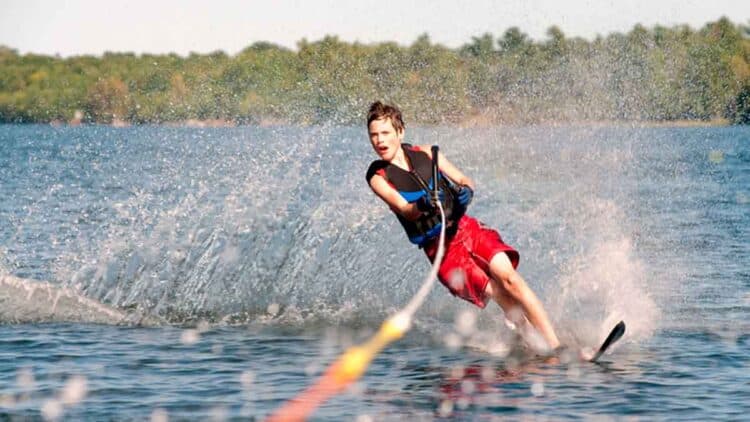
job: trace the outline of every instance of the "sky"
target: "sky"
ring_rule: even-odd
[[[543,40],[549,26],[556,25],[569,37],[583,37],[589,39],[614,32],[627,32],[637,23],[650,27],[659,24],[665,26],[685,24],[698,28],[725,15],[736,24],[750,25],[750,0],[477,0],[368,0],[270,0],[260,1],[138,0],[122,1],[64,0],[48,1],[26,0],[0,0],[0,44],[27,53],[68,56],[87,54],[100,55],[106,51],[161,54],[174,53],[185,56],[191,52],[204,53],[220,50],[233,55],[257,41],[266,41],[294,49],[300,39],[315,41],[327,35],[337,35],[341,41],[366,43],[394,41],[406,46],[426,32],[432,41],[454,48],[470,42],[472,38],[488,32],[497,37],[514,25],[536,40]]]

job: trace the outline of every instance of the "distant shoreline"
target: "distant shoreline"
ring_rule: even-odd
[[[723,126],[723,118],[737,124],[750,124],[750,40],[743,26],[723,17],[696,30],[686,26],[635,26],[627,33],[613,33],[590,41],[567,37],[559,27],[549,27],[547,39],[535,41],[515,26],[498,35],[487,33],[456,49],[446,48],[424,34],[408,46],[385,43],[368,44],[343,42],[333,34],[315,42],[302,40],[295,52],[267,42],[256,42],[233,56],[220,51],[183,57],[175,55],[141,55],[112,52],[99,57],[62,58],[20,53],[0,44],[0,122],[93,122],[122,126],[132,124],[160,124],[193,127],[221,127],[249,124],[264,126],[291,124],[360,125],[369,104],[377,99],[400,107],[408,124],[473,126],[547,124],[619,124],[646,126]]]

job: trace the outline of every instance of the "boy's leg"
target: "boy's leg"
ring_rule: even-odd
[[[485,291],[489,295],[499,304],[511,321],[523,328],[527,319],[531,324],[545,340],[548,346],[552,349],[557,348],[560,344],[547,314],[539,300],[520,275],[514,269],[506,253],[496,253],[492,259],[489,266],[490,280]],[[519,308],[523,313],[520,317],[515,314]]]

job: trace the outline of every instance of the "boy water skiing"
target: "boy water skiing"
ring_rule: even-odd
[[[416,146],[404,143],[405,127],[399,108],[379,102],[371,104],[367,118],[367,126],[371,145],[380,159],[373,162],[367,172],[367,180],[373,192],[390,207],[403,227],[410,241],[424,250],[431,262],[435,258],[441,222],[438,209],[429,192],[434,182],[438,184],[440,200],[446,213],[446,252],[437,277],[453,294],[483,309],[490,299],[495,301],[522,333],[529,333],[530,324],[546,343],[541,351],[549,353],[559,347],[560,343],[540,301],[516,270],[520,256],[515,249],[504,243],[498,232],[489,228],[465,213],[473,198],[474,182],[446,159],[442,153],[438,153],[439,163],[438,181],[432,180],[432,154],[429,146]]]

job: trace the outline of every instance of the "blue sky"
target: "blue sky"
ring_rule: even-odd
[[[547,28],[557,24],[567,36],[579,36],[591,39],[598,34],[629,31],[637,22],[647,26],[689,24],[695,29],[724,15],[736,23],[750,25],[750,0],[619,0],[525,0],[492,1],[488,0],[343,1],[323,0],[233,1],[161,0],[102,1],[80,0],[39,1],[35,0],[0,0],[0,44],[26,52],[63,55],[98,54],[109,51],[161,54],[171,52],[186,55],[192,51],[202,53],[220,50],[233,54],[256,41],[267,41],[293,48],[300,39],[317,40],[328,34],[337,35],[341,40],[362,42],[395,41],[406,46],[422,33],[428,33],[433,41],[455,48],[488,31],[498,37],[510,26],[517,26],[535,39],[543,39]]]

